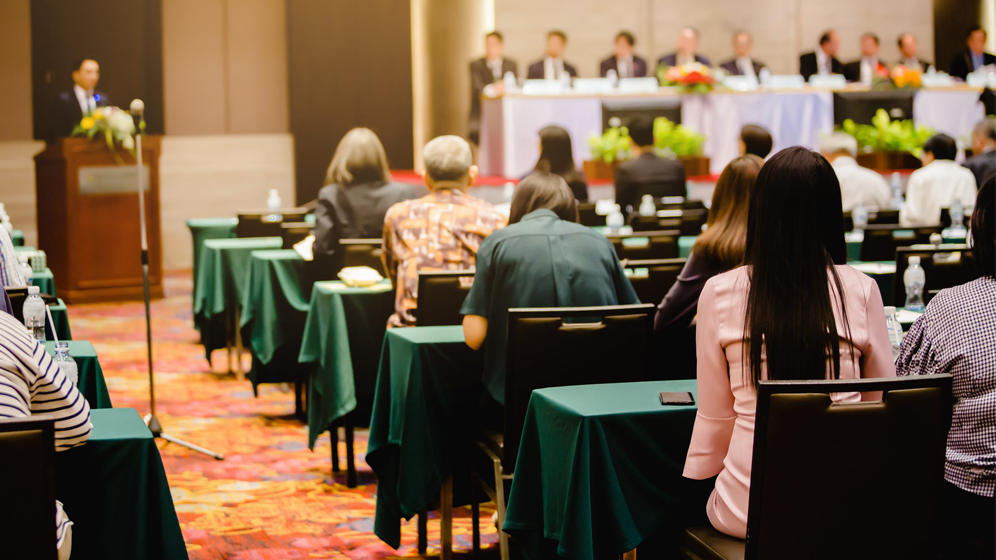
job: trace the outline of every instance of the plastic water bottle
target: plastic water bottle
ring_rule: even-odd
[[[505,183],[503,190],[503,202],[510,203],[514,194],[514,190],[515,186],[513,182],[509,181]]]
[[[613,87],[617,86],[619,80],[618,75],[616,71],[612,69],[609,69],[606,75],[606,79],[611,83]]]
[[[30,286],[28,289],[28,296],[23,305],[23,313],[25,325],[37,341],[44,342],[46,338],[45,327],[45,305],[40,296],[40,291],[38,286]]]
[[[935,232],[930,235],[929,239],[929,243],[933,245],[938,246],[943,243],[943,238],[941,234]]]
[[[638,211],[640,216],[645,217],[655,217],[657,211],[653,196],[648,194],[642,196]]]
[[[919,256],[911,256],[909,259],[909,265],[904,274],[904,283],[906,291],[906,297],[905,308],[910,311],[921,312],[925,311],[925,305],[923,297],[923,292],[925,284],[925,273],[920,264],[921,260]]]
[[[517,83],[515,74],[510,71],[504,73],[503,78],[504,88],[506,92],[508,92],[517,88]]]
[[[277,222],[282,220],[282,216],[278,213],[282,206],[282,201],[278,192],[277,189],[270,189],[267,201],[267,207],[272,213],[266,218],[271,222]]]
[[[63,373],[72,381],[74,385],[78,385],[78,366],[76,362],[70,354],[68,341],[58,341],[55,346],[55,355],[53,360]]]
[[[892,199],[891,204],[893,209],[902,209],[904,202],[902,191],[902,182],[901,175],[897,172],[893,172],[891,176],[891,183]]]
[[[616,232],[625,225],[625,219],[622,213],[620,205],[614,203],[612,211],[607,215],[607,225],[610,232]]]
[[[893,306],[888,306],[884,308],[885,312],[887,328],[892,348],[893,357],[894,361],[898,357],[903,336],[902,327],[896,316],[896,308]]]
[[[769,87],[771,80],[771,75],[770,71],[766,65],[761,70],[758,77],[760,85],[763,87]]]
[[[964,208],[960,200],[956,199],[949,205],[949,213],[951,220],[951,225],[952,229],[957,229],[959,230],[964,229]]]
[[[24,281],[26,286],[31,286],[33,283],[33,277],[34,273],[33,269],[29,263],[27,255],[19,254],[18,257],[19,265],[18,265],[21,276]]]
[[[863,231],[867,228],[868,222],[868,209],[860,202],[852,209],[853,231]]]

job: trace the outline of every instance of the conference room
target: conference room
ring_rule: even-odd
[[[0,11],[0,285],[0,559],[217,560],[464,558],[545,560],[995,558],[996,540],[996,0],[703,0],[538,0],[3,0]]]

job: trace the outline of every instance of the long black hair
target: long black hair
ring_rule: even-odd
[[[571,138],[567,130],[559,126],[551,125],[540,130],[540,156],[535,167],[535,171],[543,171],[563,176],[576,173],[576,169],[573,155]]]
[[[826,379],[827,357],[833,361],[833,379],[840,376],[839,337],[835,322],[834,305],[838,305],[848,341],[850,335],[844,303],[842,283],[834,265],[847,263],[840,186],[834,170],[823,156],[806,148],[795,147],[778,152],[761,168],[750,201],[744,262],[749,268],[750,281],[744,329],[745,353],[749,352],[749,373],[745,372],[751,387],[756,388],[762,377],[762,346],[766,354],[768,379]],[[828,287],[828,273],[836,288],[836,296]]]

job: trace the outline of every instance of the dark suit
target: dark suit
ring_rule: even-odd
[[[743,74],[736,62],[735,58],[721,64],[720,67],[729,74],[738,76]],[[767,65],[752,59],[752,63],[755,76],[759,76],[761,69]]]
[[[815,52],[810,52],[800,56],[800,69],[799,73],[803,76],[804,80],[808,81],[811,76],[819,73],[818,60],[817,56]],[[834,74],[843,74],[844,70],[843,64],[835,57],[831,57],[831,72]]]
[[[845,78],[848,82],[859,82],[861,78],[861,60],[858,60],[844,64],[843,71]],[[887,68],[879,60],[878,65],[878,70],[873,70],[873,74]]]
[[[544,59],[534,63],[528,67],[527,79],[545,79],[545,57]],[[563,63],[564,71],[572,78],[577,77],[576,69],[565,61]]]
[[[996,150],[989,150],[966,160],[963,165],[971,171],[975,175],[977,186],[981,188],[986,179],[996,172]]]
[[[48,131],[46,140],[50,143],[61,137],[71,136],[73,130],[83,117],[83,112],[74,90],[61,93],[55,97],[51,105],[48,120]],[[94,90],[95,105],[100,108],[108,105],[107,97],[101,92]]]
[[[639,158],[623,162],[616,168],[615,179],[616,201],[626,214],[627,207],[638,207],[643,195],[649,194],[655,197],[674,196],[687,197],[685,168],[679,160],[660,158],[648,151],[641,154]]]
[[[952,60],[949,75],[965,80],[968,74],[975,70],[971,57],[970,52],[966,49]],[[996,64],[996,55],[988,53],[983,53],[983,65]]]
[[[471,106],[469,122],[469,137],[472,142],[478,143],[480,126],[480,98],[485,87],[495,82],[494,75],[485,58],[481,58],[471,62],[470,66],[471,86]],[[517,75],[517,67],[516,62],[502,58],[501,76],[509,72]]]
[[[658,61],[658,66],[675,66],[677,59],[677,53],[672,53],[661,57]],[[711,66],[710,59],[695,53],[695,61],[706,66]]]
[[[645,60],[639,56],[633,55],[632,60],[632,71],[633,75],[627,77],[647,77],[647,65]],[[618,77],[619,72],[618,70],[617,59],[614,55],[600,62],[600,77],[606,77],[607,73],[611,70],[615,71]]]

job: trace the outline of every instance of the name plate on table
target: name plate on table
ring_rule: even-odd
[[[556,80],[527,80],[523,86],[522,91],[524,95],[558,95],[562,93],[569,87],[564,82]]]
[[[578,93],[587,94],[599,94],[612,93],[614,89],[613,81],[607,78],[574,78],[573,89]]]
[[[805,85],[805,81],[802,76],[797,74],[798,75],[771,75],[765,85],[767,88],[774,89],[802,89]]]
[[[843,75],[837,74],[823,75],[815,74],[810,77],[809,82],[814,88],[829,89],[842,89],[846,88],[847,84],[845,77]]]
[[[948,87],[953,85],[954,81],[952,77],[946,73],[922,74],[922,85],[927,88],[934,87]]]
[[[759,89],[759,83],[757,78],[753,76],[731,76],[733,75],[725,77],[722,81],[723,85],[728,88],[735,91],[754,91]]]
[[[87,166],[79,168],[79,189],[81,194],[93,195],[98,194],[123,194],[137,191],[138,181],[135,165],[124,165],[122,166]],[[150,171],[147,165],[142,166],[142,178],[143,190],[147,192],[149,188],[149,181]]]
[[[619,91],[623,93],[656,93],[659,86],[657,78],[651,77],[646,77],[642,78],[627,78],[619,80],[618,85]]]

